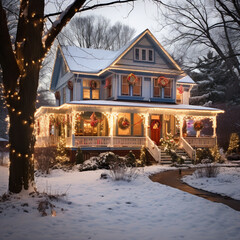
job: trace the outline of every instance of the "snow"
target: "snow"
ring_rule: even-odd
[[[117,52],[113,51],[99,49],[81,48],[74,46],[62,46],[62,51],[69,67],[71,71],[76,72],[89,72],[96,73],[109,66],[114,59]]]
[[[182,78],[177,80],[177,83],[180,84],[196,84],[192,78],[188,75],[187,75]]]
[[[101,240],[133,240],[142,239],[146,240],[173,239],[199,240],[232,239],[240,239],[240,233],[239,223],[240,219],[240,213],[222,204],[214,203],[167,186],[152,182],[148,177],[149,173],[163,171],[169,169],[168,167],[156,166],[145,167],[143,172],[132,182],[114,181],[110,179],[104,180],[100,179],[100,174],[107,171],[102,170],[83,172],[74,171],[70,172],[64,172],[61,170],[54,170],[48,177],[36,177],[38,189],[42,191],[61,193],[67,192],[67,197],[66,201],[54,202],[56,206],[56,217],[47,216],[41,217],[36,208],[36,199],[28,198],[23,194],[22,199],[16,199],[12,200],[11,205],[0,214],[0,239],[9,240],[17,239],[32,240],[48,239],[55,240],[71,239],[72,240],[90,239]],[[7,174],[7,168],[0,167],[0,194],[6,190]],[[1,202],[0,206],[6,206],[7,202]],[[12,208],[13,202],[17,208]],[[60,208],[66,209],[61,212]],[[21,206],[24,202],[25,206]]]
[[[82,101],[73,101],[67,104],[71,104],[88,105],[86,106],[94,105],[113,106],[130,107],[134,107],[153,108],[172,109],[177,109],[182,110],[180,109],[187,110],[202,110],[217,111],[221,111],[220,109],[200,106],[193,105],[175,104],[168,104],[150,103],[130,102],[119,101],[103,100],[86,100]],[[61,106],[64,107],[64,104]]]
[[[225,167],[227,168],[220,168],[220,172],[218,176],[215,178],[196,178],[196,176],[195,175],[189,176],[184,177],[183,181],[194,187],[204,190],[220,194],[226,196],[228,196],[235,199],[240,200],[240,168],[238,167],[233,168],[229,168]]]

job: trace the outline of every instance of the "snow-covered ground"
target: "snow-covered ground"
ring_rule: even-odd
[[[221,240],[240,239],[240,213],[222,204],[212,202],[167,186],[152,182],[148,177],[150,173],[166,170],[166,167],[156,166],[145,168],[133,182],[114,182],[110,179],[99,179],[103,170],[84,172],[64,172],[56,169],[49,177],[36,177],[37,185],[39,190],[58,194],[67,192],[67,201],[54,202],[57,212],[56,217],[47,216],[42,218],[37,210],[36,198],[28,198],[24,196],[20,199],[14,199],[9,203],[0,201],[0,209],[3,208],[0,218],[0,240],[12,239],[21,240],[40,240],[44,239],[57,240],[85,240],[89,239],[102,240],[166,240],[170,239],[201,240]],[[0,166],[0,194],[6,190],[8,169]]]
[[[240,200],[240,167],[223,167],[225,168],[220,168],[220,170],[219,175],[215,178],[197,178],[195,174],[183,177],[184,182],[185,182],[194,187],[208,191],[215,193],[219,193],[219,194],[228,196],[238,200]]]

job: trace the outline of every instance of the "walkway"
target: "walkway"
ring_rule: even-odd
[[[240,211],[240,200],[235,200],[229,197],[224,196],[217,194],[194,188],[183,182],[181,179],[183,176],[192,174],[195,170],[196,169],[182,169],[180,174],[178,170],[172,170],[159,173],[150,176],[149,178],[154,182],[158,182],[165,185],[175,188],[206,199],[214,202],[221,203],[222,203],[238,211]]]

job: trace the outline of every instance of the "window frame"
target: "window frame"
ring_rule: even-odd
[[[83,79],[82,84],[82,99],[84,100],[100,100],[100,82],[99,80],[91,79]],[[89,85],[90,85],[90,81],[92,81],[93,80],[97,82],[97,87],[95,89],[91,89]],[[90,97],[88,98],[84,98],[84,89],[89,90]],[[96,91],[97,90],[99,94],[99,98],[97,99],[95,98],[93,99],[93,91]],[[84,86],[84,82],[85,84],[87,81],[87,86]]]
[[[142,97],[142,82],[143,78],[142,76],[138,76],[136,77],[140,80],[135,84],[137,85],[130,85],[127,81],[127,77],[129,76],[125,75],[121,75],[121,96],[138,97]],[[126,85],[125,83],[124,81],[124,86],[127,86],[128,92],[128,94],[123,94],[123,79],[126,79]],[[136,89],[136,87],[140,87],[140,91],[139,94],[134,93],[134,89]]]
[[[155,53],[153,48],[139,47],[135,47],[134,50],[134,59],[135,61],[144,62],[150,62],[150,63],[154,62],[154,53]],[[150,51],[151,53],[151,60],[150,57]],[[145,57],[145,58],[142,57],[146,56]]]

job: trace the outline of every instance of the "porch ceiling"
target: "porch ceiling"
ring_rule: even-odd
[[[129,102],[121,101],[99,100],[85,100],[83,101],[73,101],[69,103],[64,104],[58,107],[43,107],[39,108],[36,114],[37,115],[45,113],[65,113],[73,111],[71,110],[82,111],[98,111],[121,112],[132,112],[153,113],[159,113],[174,114],[178,114],[202,116],[214,116],[220,113],[224,113],[224,111],[219,109],[207,107],[191,105],[175,104],[146,103],[142,102]]]

